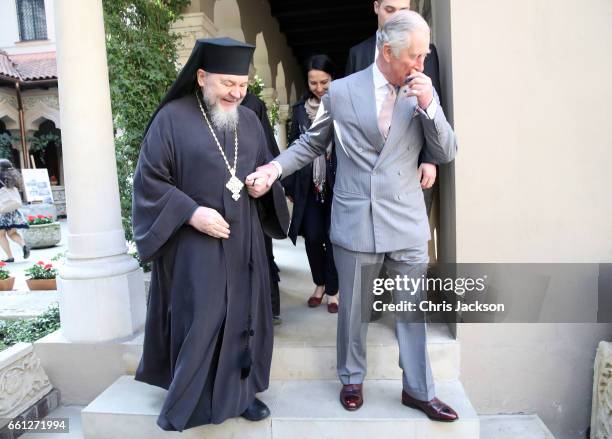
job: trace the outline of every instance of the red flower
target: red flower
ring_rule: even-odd
[[[31,215],[29,215],[27,219],[29,220],[27,221],[34,221],[35,219],[35,217]]]
[[[44,266],[45,271],[46,270],[48,270],[52,269],[52,264],[48,264]]]
[[[46,264],[42,261],[38,261],[37,264],[38,265],[42,265],[43,266]]]
[[[52,219],[52,215],[47,215],[47,218]]]
[[[36,216],[38,217],[36,218],[44,218],[44,216],[40,214]]]
[[[7,265],[5,262],[1,261],[0,262],[0,267],[3,267]]]

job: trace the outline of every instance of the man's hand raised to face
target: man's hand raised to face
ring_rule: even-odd
[[[409,90],[406,95],[409,96],[416,96],[417,98],[418,104],[421,109],[426,110],[433,100],[433,87],[431,79],[429,77],[413,68],[410,74],[411,80],[408,82]]]
[[[276,166],[270,163],[259,167],[252,173],[246,177],[245,184],[248,192],[251,197],[258,198],[262,196],[270,190],[270,188],[279,176],[279,171]]]

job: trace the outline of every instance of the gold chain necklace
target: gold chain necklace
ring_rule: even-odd
[[[231,176],[227,182],[225,187],[232,193],[232,197],[236,202],[240,197],[240,193],[245,184],[242,181],[236,177],[238,150],[238,146],[237,127],[235,128],[234,139],[235,146],[233,167],[231,167],[217,137],[207,116],[197,92],[196,93],[196,97],[201,111],[205,120],[216,143]]]

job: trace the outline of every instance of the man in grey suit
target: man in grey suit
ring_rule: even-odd
[[[321,155],[334,135],[337,155],[337,169],[332,206],[330,239],[333,244],[341,295],[337,336],[337,371],[343,386],[340,396],[341,403],[348,411],[360,408],[363,402],[363,383],[366,373],[366,340],[368,324],[362,313],[362,300],[370,300],[361,292],[370,289],[382,265],[393,279],[396,275],[417,278],[425,274],[428,258],[429,227],[417,169],[417,161],[421,151],[437,163],[445,163],[454,159],[457,149],[454,132],[448,123],[438,101],[430,79],[422,73],[424,60],[429,50],[429,27],[421,15],[411,11],[399,11],[392,16],[378,33],[377,44],[380,52],[375,64],[362,71],[333,82],[327,94],[323,97],[316,117],[310,129],[270,163],[259,168],[245,179],[250,196],[259,197],[265,193],[276,179],[294,172]],[[425,323],[406,322],[396,316],[396,330],[400,351],[399,363],[403,371],[402,404],[421,410],[432,419],[440,421],[454,421],[459,417],[452,408],[435,397],[435,390],[427,352]],[[401,296],[394,293],[394,300]]]

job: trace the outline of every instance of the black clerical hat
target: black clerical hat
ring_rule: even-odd
[[[215,73],[237,75],[248,75],[249,69],[255,46],[225,37],[220,38],[198,39],[189,58],[176,79],[164,97],[148,123],[145,134],[154,118],[161,108],[171,101],[194,92],[196,85],[196,74],[198,69],[202,69],[210,73]]]
[[[246,44],[233,39],[224,37],[224,38],[203,39],[197,40],[196,47],[198,49],[198,57],[201,61],[200,68],[211,73],[216,73],[236,75],[248,75],[250,64],[255,47],[249,44]]]

